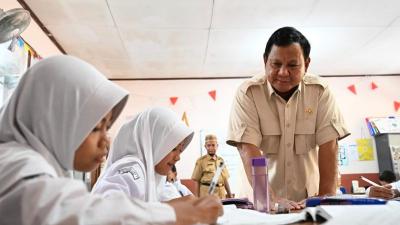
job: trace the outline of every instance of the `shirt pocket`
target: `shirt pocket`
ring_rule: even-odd
[[[264,154],[268,155],[277,154],[279,151],[280,144],[281,132],[278,130],[274,130],[276,131],[271,131],[263,132],[262,140],[261,145],[261,149],[263,150]]]
[[[304,120],[306,121],[299,121],[296,123],[295,134],[295,138],[294,136],[295,142],[295,150],[296,154],[306,154],[312,150],[316,148],[316,144],[315,123],[314,123],[309,120]]]
[[[265,155],[269,155],[278,154],[280,146],[280,141],[282,132],[281,131],[279,123],[279,120],[272,120],[270,121],[269,121],[261,124],[261,129],[262,137],[261,144],[260,146],[263,151]]]
[[[204,170],[205,173],[214,173],[215,172],[215,168],[214,164],[207,164]]]

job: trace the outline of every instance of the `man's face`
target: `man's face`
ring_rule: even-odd
[[[274,45],[271,49],[267,60],[265,64],[265,69],[266,75],[268,80],[276,91],[280,93],[284,93],[288,92],[293,88],[297,86],[301,81],[308,67],[310,62],[309,57],[305,62],[303,55],[301,47],[298,43],[294,43],[287,46],[282,46],[282,47]]]
[[[218,146],[218,144],[216,140],[210,140],[206,142],[205,145],[206,150],[207,148],[207,152],[210,156],[214,156],[216,153]]]

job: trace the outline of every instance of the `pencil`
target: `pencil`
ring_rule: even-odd
[[[370,184],[374,186],[382,186],[368,179],[363,176],[360,176],[361,179]]]

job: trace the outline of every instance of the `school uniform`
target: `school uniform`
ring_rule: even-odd
[[[123,125],[116,137],[112,146],[111,151],[106,163],[106,168],[97,181],[92,191],[94,193],[106,194],[111,191],[123,191],[131,197],[139,198],[145,201],[160,201],[159,194],[161,190],[161,182],[165,180],[165,176],[155,173],[155,166],[180,143],[184,140],[184,145],[183,149],[185,149],[193,137],[193,131],[186,126],[177,116],[172,110],[162,107],[154,107],[136,115],[135,118]],[[124,173],[115,168],[123,169],[126,171],[134,171],[140,176],[135,178],[131,173]]]
[[[90,195],[82,182],[67,178],[68,171],[73,169],[75,151],[97,124],[109,111],[113,110],[112,123],[117,118],[127,101],[128,92],[109,81],[98,71],[90,65],[74,57],[68,56],[58,56],[45,59],[32,66],[22,77],[18,86],[8,101],[0,110],[0,224],[5,225],[67,224],[72,225],[95,224],[103,225],[114,224],[175,224],[175,214],[173,208],[167,205],[158,203],[149,204],[138,200],[130,199],[121,193],[106,199],[98,195]]]
[[[170,182],[165,179],[165,182],[163,182],[160,194],[160,201],[167,201],[185,196],[192,195],[194,194],[186,187],[186,186],[181,183],[179,179],[173,182]]]

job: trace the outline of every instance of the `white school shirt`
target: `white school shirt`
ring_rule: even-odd
[[[174,199],[179,198],[183,196],[193,195],[193,193],[184,185],[179,181],[181,180],[177,180],[174,182],[173,183],[169,182],[165,179],[161,192],[159,193],[160,199],[160,201],[168,201]]]
[[[118,163],[114,163],[107,169],[106,174],[101,176],[101,181],[96,183],[92,190],[92,194],[93,193],[103,194],[106,198],[116,192],[123,192],[128,196],[133,197],[145,201],[146,199],[146,176],[145,169],[143,164],[138,158],[131,156],[126,156],[118,161]]]
[[[57,56],[44,59],[32,66],[22,77],[15,91],[0,110],[0,225],[27,225],[48,224],[57,225],[65,224],[72,225],[95,224],[103,225],[120,224],[173,224],[175,220],[175,214],[173,208],[165,204],[147,203],[137,200],[131,200],[122,194],[118,194],[108,199],[98,196],[90,195],[82,182],[72,180],[64,177],[73,166],[75,152],[83,141],[96,125],[109,111],[113,111],[112,122],[116,119],[126,103],[128,92],[106,79],[104,75],[88,64],[74,57],[68,56]]]
[[[391,182],[392,189],[396,189],[396,190],[400,191],[400,180],[397,181],[392,183]]]

